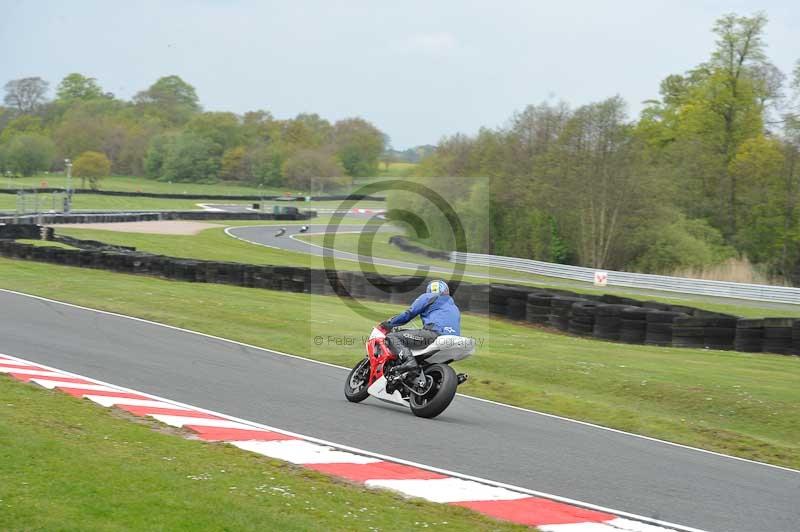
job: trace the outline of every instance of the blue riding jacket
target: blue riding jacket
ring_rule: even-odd
[[[450,295],[424,293],[417,298],[408,309],[387,321],[387,325],[394,327],[406,324],[416,316],[420,316],[425,328],[435,331],[440,334],[453,335],[460,335],[460,312]]]

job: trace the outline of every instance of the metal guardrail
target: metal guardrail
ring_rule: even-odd
[[[648,289],[760,301],[800,304],[800,288],[694,279],[657,275],[602,270],[607,276],[607,285]],[[451,252],[450,261],[471,265],[503,268],[540,275],[593,283],[598,269],[550,263],[528,259],[472,253]]]

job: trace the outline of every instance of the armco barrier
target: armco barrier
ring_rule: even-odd
[[[800,304],[800,288],[703,280],[647,274],[613,271],[605,271],[608,275],[607,285],[637,288],[752,300]],[[472,253],[450,252],[449,261],[470,265],[503,268],[540,275],[574,280],[590,283],[594,282],[594,273],[598,270],[582,267],[550,263],[527,259]]]
[[[769,318],[760,323],[688,307],[677,307],[608,295],[598,296],[582,295],[563,290],[542,290],[510,285],[479,285],[453,281],[452,292],[462,309],[481,314],[491,314],[505,319],[542,323],[546,317],[552,327],[575,334],[613,341],[675,347],[692,346],[719,349],[730,349],[797,354],[800,350],[800,320],[788,318]],[[41,226],[0,226],[0,256],[90,268],[104,269],[124,273],[157,276],[181,281],[214,283],[325,295],[337,294],[362,299],[409,304],[428,280],[417,277],[365,275],[361,272],[338,272],[297,267],[258,265],[188,259],[149,254],[127,247],[105,245],[101,242],[73,239],[65,241],[84,249],[67,249],[37,246],[15,242],[13,238],[28,238],[41,233]],[[741,331],[755,327],[763,328],[763,344],[760,332],[751,334]],[[703,345],[697,340],[687,340],[702,333]],[[335,280],[333,288],[327,279]]]

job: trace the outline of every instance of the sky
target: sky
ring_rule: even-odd
[[[279,118],[289,118],[303,112],[315,112],[332,121],[351,116],[367,118],[388,135],[395,149],[437,143],[441,136],[504,125],[514,112],[530,104],[561,100],[576,106],[619,94],[628,102],[631,116],[636,117],[644,100],[657,97],[659,81],[671,73],[681,73],[707,59],[715,43],[710,30],[715,19],[726,13],[751,14],[762,9],[770,18],[766,38],[769,58],[787,74],[800,56],[800,2],[795,0],[723,1],[651,0],[404,1],[400,2],[315,0],[274,1],[214,0],[125,1],[109,0],[0,0],[0,82],[37,75],[51,83],[51,92],[64,76],[74,71],[97,79],[103,88],[126,100],[162,76],[177,74],[194,86],[205,110],[238,112],[264,108]]]

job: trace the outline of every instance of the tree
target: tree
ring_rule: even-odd
[[[173,143],[169,145],[165,159],[163,163],[161,176],[162,180],[176,181],[199,182],[216,179],[220,169],[220,158],[215,155],[217,148],[213,142],[201,136],[191,133],[182,133],[175,138]]]
[[[223,179],[230,180],[243,180],[249,177],[248,167],[246,159],[246,149],[242,146],[238,146],[225,151],[222,158],[220,175]]]
[[[175,134],[160,134],[152,137],[149,143],[143,164],[146,176],[154,179],[159,178],[164,174],[164,166],[175,139]]]
[[[284,180],[283,175],[283,168],[286,161],[289,156],[289,150],[284,144],[277,142],[271,142],[268,144],[256,144],[251,146],[248,150],[246,158],[249,171],[257,182],[277,186],[283,185]]]
[[[134,102],[148,112],[170,125],[183,125],[195,114],[201,111],[198,98],[194,87],[187,83],[178,76],[173,76],[162,77],[147,89],[138,93],[134,97]]]
[[[321,150],[300,150],[290,157],[283,166],[283,173],[287,184],[298,189],[311,191],[312,187],[318,186],[324,190],[328,190],[342,183],[343,168],[331,154]]]
[[[111,173],[111,163],[104,153],[93,151],[88,151],[81,154],[73,163],[73,172],[75,176],[82,178],[82,188],[85,188],[85,180],[88,178],[92,190],[99,190],[100,181]]]
[[[55,147],[52,141],[43,135],[35,134],[25,134],[14,137],[8,146],[5,157],[7,166],[15,172],[25,176],[32,176],[37,172],[49,169],[55,153]]]
[[[185,131],[190,132],[203,137],[211,141],[218,147],[219,155],[225,150],[236,146],[240,144],[242,139],[242,130],[240,121],[238,116],[233,113],[227,112],[206,112],[195,116],[185,125]]]
[[[15,108],[22,113],[31,113],[41,106],[44,102],[50,84],[39,77],[30,77],[10,81],[6,83],[4,87],[6,94],[3,101],[8,105]]]
[[[43,134],[42,121],[38,116],[28,115],[20,115],[15,118],[10,120],[0,135],[0,142],[8,142],[14,137],[21,134]]]
[[[715,24],[713,30],[717,37],[716,46],[709,61],[688,72],[685,76],[670,76],[661,83],[662,100],[647,107],[639,126],[640,132],[650,145],[659,150],[666,178],[678,179],[685,193],[681,195],[687,213],[692,217],[703,217],[723,232],[728,242],[732,242],[737,232],[740,188],[750,186],[742,182],[743,176],[730,172],[731,164],[742,143],[761,134],[764,129],[764,115],[768,102],[777,96],[776,77],[764,54],[763,31],[767,21],[765,15],[759,13],[751,17],[724,15]]]
[[[352,177],[363,177],[376,175],[378,171],[379,159],[384,150],[385,135],[372,124],[360,118],[351,118],[337,121],[334,126],[334,134],[337,156],[347,174]]]
[[[104,97],[104,93],[95,78],[86,77],[78,73],[71,73],[64,78],[58,86],[56,92],[58,100],[68,103],[81,100],[90,100]]]

